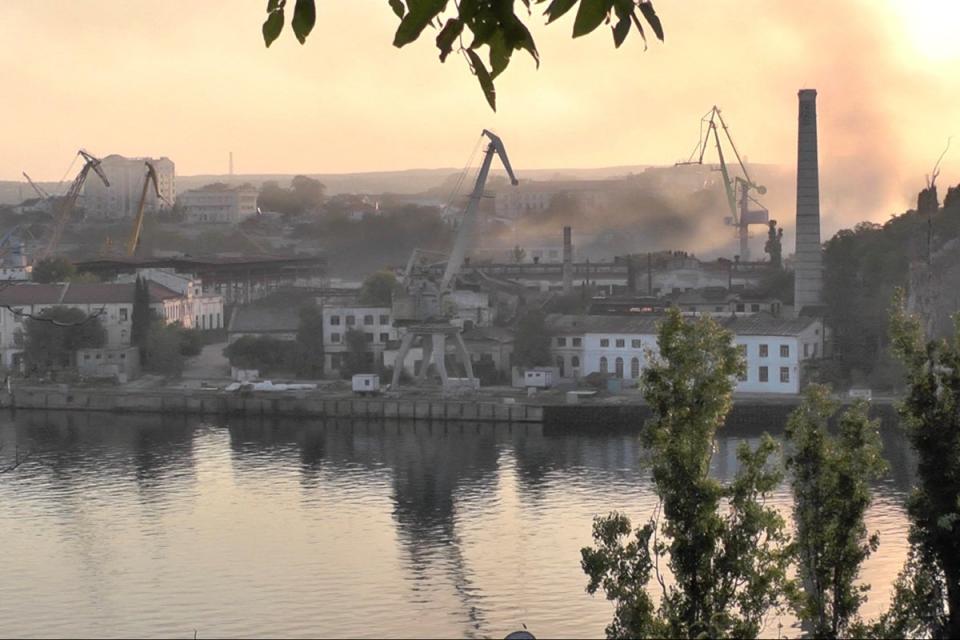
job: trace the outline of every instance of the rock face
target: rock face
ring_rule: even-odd
[[[796,231],[795,266],[795,308],[799,315],[805,307],[819,307],[822,303],[822,255],[820,235],[820,212],[816,99],[817,92],[813,89],[804,89],[799,92]]]

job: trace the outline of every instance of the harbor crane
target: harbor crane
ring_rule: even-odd
[[[39,251],[35,258],[38,261],[49,257],[57,249],[65,227],[73,212],[79,194],[90,171],[94,171],[106,186],[110,186],[108,179],[100,166],[101,161],[81,148],[77,154],[84,160],[84,164],[64,196],[60,200],[54,214],[53,226],[51,236],[46,246]]]
[[[132,231],[126,246],[126,254],[129,258],[135,255],[139,246],[143,226],[145,207],[147,197],[150,184],[153,184],[153,189],[158,199],[165,201],[159,189],[157,174],[154,168],[150,162],[145,162],[146,171],[144,182]]]
[[[749,242],[749,225],[768,225],[770,212],[751,196],[751,190],[760,195],[766,194],[766,187],[753,181],[744,162],[741,157],[718,107],[714,106],[701,120],[701,137],[689,160],[678,164],[682,165],[695,164],[703,165],[703,160],[712,136],[719,160],[719,169],[721,173],[730,216],[725,218],[725,223],[735,228],[739,244],[739,255],[742,260],[747,261],[750,257]],[[720,127],[731,149],[743,175],[732,177],[724,155],[720,132]],[[761,209],[750,209],[751,202],[758,205]]]
[[[24,171],[22,174],[33,189],[41,199],[48,199],[51,197],[49,193],[44,190],[43,188],[36,184],[28,174]]]
[[[498,155],[513,186],[518,184],[501,139],[485,128],[480,135],[489,139],[475,183],[456,231],[454,241],[441,279],[438,283],[422,271],[414,269],[419,254],[426,253],[416,250],[408,262],[400,292],[393,298],[393,317],[395,326],[405,329],[394,365],[392,388],[397,388],[407,355],[415,341],[419,339],[423,353],[421,368],[417,375],[418,383],[423,381],[432,358],[443,387],[449,387],[449,381],[445,360],[447,340],[451,340],[462,361],[468,378],[474,378],[472,364],[458,326],[452,323],[448,298],[452,291],[456,277],[464,262],[475,224],[477,213],[494,157]]]

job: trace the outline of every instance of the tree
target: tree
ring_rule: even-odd
[[[316,305],[304,306],[300,311],[300,317],[296,341],[296,371],[300,376],[317,377],[322,376],[324,371],[323,324],[322,314]]]
[[[512,262],[518,264],[523,263],[526,258],[526,252],[523,248],[518,245],[516,245],[512,251],[511,256]]]
[[[164,324],[161,320],[157,319],[150,323],[146,338],[144,353],[144,368],[148,371],[160,374],[169,377],[177,377],[182,373],[184,365],[184,358],[181,352],[181,338],[177,326]]]
[[[906,368],[907,395],[899,410],[903,423],[918,460],[917,483],[907,505],[911,522],[910,537],[913,564],[907,566],[897,583],[901,588],[894,603],[904,605],[889,612],[887,623],[905,612],[912,617],[896,620],[900,628],[924,629],[934,637],[960,637],[960,409],[960,314],[954,317],[954,335],[948,339],[926,340],[917,317],[905,312],[903,290],[898,290],[895,296],[890,329],[894,350]]]
[[[778,229],[776,221],[772,220],[768,222],[768,238],[764,248],[765,252],[770,256],[770,265],[777,269],[782,269],[782,248],[783,228]]]
[[[324,201],[326,187],[318,180],[301,175],[297,175],[291,181],[291,189],[294,197],[300,206],[301,212],[314,211],[320,208]]]
[[[829,388],[821,385],[809,385],[803,403],[789,417],[786,434],[794,449],[786,461],[792,473],[797,559],[805,590],[796,607],[799,618],[807,622],[814,638],[849,638],[852,630],[861,626],[857,614],[870,585],[855,586],[861,564],[879,544],[877,534],[868,537],[864,517],[872,499],[869,482],[879,477],[885,470],[877,422],[868,419],[866,402],[860,401],[840,416],[838,434],[832,437],[828,432],[828,421],[837,412],[838,404],[830,398]]]
[[[513,361],[518,365],[523,367],[546,366],[551,365],[550,341],[551,337],[546,325],[544,314],[538,311],[528,311],[520,320],[518,324],[514,346]]]
[[[135,281],[133,306],[131,316],[131,344],[140,348],[142,354],[145,347],[152,316],[148,283],[138,275]]]
[[[85,348],[97,348],[103,346],[106,340],[106,333],[98,317],[86,314],[83,310],[71,307],[58,306],[47,309],[35,317],[28,318],[26,324],[26,337],[24,355],[29,371],[46,371],[72,366],[75,350]]]
[[[757,637],[765,614],[781,605],[794,587],[785,575],[789,559],[784,519],[764,502],[781,481],[780,473],[768,469],[768,458],[778,447],[766,434],[753,452],[745,442],[738,450],[739,469],[732,483],[724,486],[708,476],[715,435],[730,409],[736,376],[744,371],[744,363],[729,333],[708,317],[688,322],[674,308],[658,329],[658,355],[651,354],[651,364],[641,375],[641,388],[653,415],[646,425],[644,438],[652,453],[653,478],[659,500],[655,516],[624,543],[630,532],[629,518],[616,512],[594,521],[593,536],[597,547],[582,549],[582,567],[589,578],[587,591],[592,594],[601,588],[616,607],[614,619],[606,629],[607,637]],[[647,587],[654,576],[661,598],[656,606]],[[662,560],[670,570],[674,581],[668,585],[660,570]]]
[[[374,306],[390,306],[392,299],[393,293],[399,286],[395,275],[389,271],[378,271],[368,276],[363,283],[360,290],[359,299],[360,304]]]
[[[274,370],[291,368],[291,344],[270,337],[244,336],[229,344],[224,350],[224,354],[229,360],[231,365],[239,368],[259,370],[262,375]]]
[[[344,339],[347,349],[341,370],[341,375],[345,378],[349,378],[358,373],[368,372],[372,366],[371,353],[368,348],[368,341],[365,333],[356,329],[350,329],[345,334]]]
[[[50,257],[39,261],[33,266],[32,275],[33,282],[44,283],[59,283],[67,281],[76,274],[76,270],[73,264],[65,258],[61,257]]]
[[[455,50],[464,57],[471,71],[477,78],[486,99],[492,109],[496,110],[495,78],[508,67],[513,51],[525,50],[539,66],[539,54],[532,35],[517,13],[515,0],[492,2],[477,0],[462,0],[452,3],[442,0],[388,0],[389,5],[400,20],[393,42],[395,47],[402,47],[417,40],[428,25],[437,28],[436,43],[441,63]],[[549,25],[579,4],[573,27],[573,38],[588,34],[604,23],[610,24],[615,48],[622,44],[633,26],[646,43],[645,31],[639,16],[644,19],[659,40],[664,39],[662,26],[650,0],[552,0],[543,12]],[[315,0],[296,0],[291,23],[293,33],[302,45],[316,23]],[[283,31],[287,0],[267,0],[267,17],[262,26],[264,42],[268,48]],[[544,4],[548,0],[521,0],[522,6],[529,14],[533,4]],[[478,53],[483,46],[488,46],[488,69]]]

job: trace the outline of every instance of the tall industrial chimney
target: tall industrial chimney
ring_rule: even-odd
[[[572,236],[572,230],[570,226],[564,226],[563,231],[563,264],[562,268],[563,288],[564,294],[571,294],[573,289],[572,280],[573,273],[572,264],[573,259]]]
[[[819,181],[816,106],[816,89],[804,89],[799,91],[796,227],[795,264],[795,297],[794,302],[796,314],[800,315],[805,308],[822,305],[822,259],[820,233]]]

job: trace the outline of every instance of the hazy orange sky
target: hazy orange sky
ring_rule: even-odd
[[[755,162],[795,163],[797,88],[819,89],[821,160],[827,208],[863,209],[860,218],[885,219],[889,202],[910,202],[950,134],[960,133],[960,41],[953,32],[960,21],[960,1],[944,0],[657,0],[668,38],[645,51],[635,33],[616,51],[607,27],[579,40],[571,40],[572,14],[547,27],[538,14],[529,20],[543,58],[540,70],[520,52],[498,83],[499,113],[491,113],[461,57],[438,63],[432,33],[400,51],[390,45],[397,20],[383,0],[318,0],[318,25],[304,47],[288,31],[268,50],[260,38],[265,0],[73,1],[0,2],[4,98],[0,103],[3,127],[0,179],[18,180],[24,169],[37,179],[59,180],[79,146],[100,154],[170,156],[181,174],[226,173],[228,152],[234,151],[236,173],[346,172],[463,165],[482,127],[494,128],[504,138],[516,169],[670,163],[687,157],[696,141],[699,117],[715,103],[722,107],[742,152]],[[960,182],[960,138],[945,162],[940,184]]]

